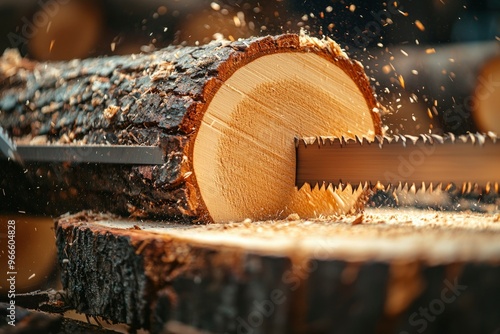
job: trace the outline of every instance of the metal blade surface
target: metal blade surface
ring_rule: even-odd
[[[500,183],[500,143],[497,143],[496,136],[491,134],[471,134],[460,136],[449,135],[443,136],[432,135],[385,137],[377,137],[373,143],[365,139],[350,140],[330,137],[304,138],[296,140],[297,156],[296,186],[300,187],[307,183],[312,186],[325,183],[335,185],[350,184],[354,186],[367,183],[374,185],[378,183],[386,185],[410,184],[425,185],[474,183],[483,186],[490,184]]]
[[[156,146],[97,145],[17,145],[15,153],[25,162],[62,162],[85,163],[125,164],[142,165],[164,164],[164,154],[161,148]]]

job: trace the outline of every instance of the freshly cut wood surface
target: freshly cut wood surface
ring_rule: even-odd
[[[350,60],[335,42],[294,35],[284,35],[229,42],[215,42],[199,47],[172,47],[149,54],[81,60],[64,63],[32,63],[8,52],[0,59],[0,124],[8,129],[18,143],[43,144],[94,144],[157,145],[166,150],[165,164],[158,166],[60,165],[36,164],[27,166],[26,177],[12,165],[3,167],[10,174],[0,179],[3,195],[1,206],[16,210],[61,213],[83,209],[101,210],[139,217],[167,217],[195,221],[224,221],[254,219],[283,218],[293,212],[306,217],[348,212],[354,208],[360,192],[304,189],[298,192],[294,187],[295,167],[294,137],[315,135],[360,136],[371,138],[382,132],[377,104],[361,64]],[[14,178],[21,180],[16,184],[11,183]]]
[[[430,333],[452,333],[492,332],[500,326],[497,311],[500,307],[500,217],[496,215],[408,210],[370,210],[359,216],[345,216],[305,220],[292,216],[285,220],[202,225],[184,225],[161,222],[139,222],[111,216],[86,212],[61,218],[56,225],[57,242],[63,282],[70,302],[78,311],[149,329],[157,333],[184,325],[215,333],[258,333],[393,332],[425,330]],[[426,309],[433,321],[426,319],[421,308]]]

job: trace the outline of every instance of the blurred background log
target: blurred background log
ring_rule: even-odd
[[[484,132],[491,131],[496,133],[500,133],[500,57],[498,54],[497,56],[484,63],[480,70],[480,74],[477,79],[474,91],[473,117],[479,129]]]

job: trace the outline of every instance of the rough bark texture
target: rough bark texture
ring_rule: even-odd
[[[438,253],[436,257],[425,255],[425,247],[420,251],[398,257],[399,252],[408,252],[400,243],[394,242],[393,258],[361,258],[343,251],[326,251],[320,247],[316,255],[302,253],[302,246],[275,248],[264,238],[265,246],[209,241],[218,236],[210,233],[210,228],[229,230],[235,226],[201,227],[207,234],[207,239],[195,238],[200,228],[192,227],[193,234],[178,235],[174,233],[148,230],[143,226],[112,228],[94,222],[112,220],[117,218],[84,212],[77,215],[64,217],[57,222],[56,231],[63,281],[70,302],[79,311],[140,327],[148,328],[153,333],[177,333],[188,327],[215,333],[492,333],[500,327],[498,312],[500,308],[500,253],[492,248],[486,257],[462,257],[461,251]],[[409,228],[421,237],[424,246],[425,234],[437,229],[432,222],[429,230],[420,231],[401,221],[401,226],[381,226],[378,222],[373,226],[345,226],[346,234],[367,233],[372,228],[386,235],[396,234]],[[444,242],[450,238],[459,238],[473,234],[485,243],[484,250],[498,236],[497,232],[480,228],[476,230],[445,228],[438,233]],[[283,229],[292,239],[294,223],[284,221],[249,225],[246,239],[259,240],[258,234]],[[373,242],[379,238],[376,233],[373,240],[368,237],[366,243]],[[170,224],[169,229],[185,228]],[[306,222],[306,230],[314,228]],[[436,214],[436,224],[442,218]],[[344,229],[341,222],[336,228]]]
[[[160,145],[166,152],[166,163],[161,166],[121,166],[35,165],[27,166],[28,180],[23,180],[23,172],[12,164],[0,162],[1,169],[9,172],[0,178],[0,186],[3,190],[0,208],[56,214],[82,209],[107,210],[122,214],[153,217],[181,217],[187,220],[208,220],[207,212],[196,185],[191,159],[194,139],[203,114],[218,88],[239,68],[259,57],[269,54],[284,52],[314,52],[338,65],[356,81],[371,109],[377,105],[360,64],[352,62],[342,55],[340,49],[328,51],[312,44],[304,45],[297,35],[284,35],[275,37],[257,38],[235,42],[215,42],[199,47],[171,47],[149,54],[70,61],[65,63],[33,63],[7,52],[0,61],[0,122],[17,140],[35,143],[74,143],[141,145]],[[380,123],[378,116],[373,113],[375,125]],[[12,178],[20,179],[20,184],[12,184]]]

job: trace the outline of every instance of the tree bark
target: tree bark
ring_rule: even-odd
[[[57,63],[34,63],[8,52],[0,59],[0,122],[19,143],[40,144],[55,144],[152,145],[159,146],[165,151],[165,163],[159,166],[92,165],[80,164],[30,164],[23,170],[12,164],[1,162],[1,168],[8,172],[0,180],[3,189],[1,207],[5,209],[56,214],[84,209],[100,210],[141,217],[167,217],[190,221],[218,221],[251,218],[285,217],[295,210],[307,216],[313,215],[314,207],[304,208],[304,201],[294,191],[293,136],[298,135],[336,135],[372,137],[382,132],[377,104],[361,65],[349,59],[332,40],[321,41],[305,36],[283,35],[275,37],[256,38],[234,42],[214,42],[200,47],[172,47],[148,54],[80,60]],[[343,209],[331,198],[335,210],[350,211],[358,198],[345,192]],[[255,178],[263,178],[262,184],[255,185]]]
[[[362,217],[340,217],[336,220],[292,220],[187,226],[149,222],[138,223],[113,216],[83,212],[76,215],[63,217],[55,224],[63,284],[67,292],[68,302],[80,312],[104,317],[117,322],[124,322],[136,328],[147,328],[153,333],[180,333],[188,329],[216,333],[306,333],[357,332],[392,333],[413,332],[436,333],[492,333],[499,328],[500,290],[497,282],[500,278],[498,216],[481,214],[432,212],[413,210],[368,210]]]

